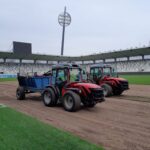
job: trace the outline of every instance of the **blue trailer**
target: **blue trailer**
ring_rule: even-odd
[[[18,79],[19,82],[19,86],[24,87],[24,90],[27,90],[33,93],[34,92],[42,92],[44,88],[48,86],[49,85],[50,85],[52,77],[50,76],[37,76],[29,77],[19,76]]]
[[[18,100],[25,99],[25,94],[29,93],[33,93],[38,92],[42,94],[43,92],[48,86],[56,84],[55,83],[55,78],[51,76],[34,76],[30,77],[22,76],[18,76],[19,87],[17,88],[16,95]]]

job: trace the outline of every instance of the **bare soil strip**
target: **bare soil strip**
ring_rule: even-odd
[[[66,112],[61,106],[51,108],[45,107],[43,103],[39,94],[31,94],[27,96],[27,100],[21,101],[17,101],[15,96],[15,92],[17,85],[15,82],[8,82],[6,83],[0,84],[0,103],[4,104],[24,113],[32,116],[47,123],[62,129],[73,133],[96,144],[101,145],[105,148],[111,150],[150,150],[150,103],[138,101],[126,100],[133,96],[134,98],[139,96],[143,97],[149,97],[149,88],[143,86],[139,87],[134,86],[120,98],[116,97],[109,98],[103,103],[97,104],[95,108],[89,109],[91,108],[85,108],[83,107],[80,111],[73,113]],[[132,94],[132,90],[137,92],[140,88],[140,93],[143,88],[144,94]],[[147,95],[144,93],[148,93]]]
[[[137,96],[127,95],[122,95],[120,96],[114,96],[113,98],[126,100],[130,100],[134,101],[145,102],[150,103],[150,97]]]

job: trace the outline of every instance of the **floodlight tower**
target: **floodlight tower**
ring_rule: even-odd
[[[65,31],[65,27],[70,25],[71,21],[71,17],[69,13],[66,12],[66,6],[64,9],[64,12],[60,14],[59,13],[58,20],[59,24],[63,27],[62,33],[62,37],[61,50],[61,55],[63,55],[64,49],[64,43]]]

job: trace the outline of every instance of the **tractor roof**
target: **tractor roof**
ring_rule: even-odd
[[[95,65],[91,65],[90,68],[97,68],[95,67],[99,68],[97,67],[101,68],[99,67],[103,68],[108,67],[113,67],[109,64],[93,64]]]
[[[67,69],[72,68],[80,68],[80,66],[76,64],[71,64],[67,63],[69,64],[60,64],[54,65],[53,64],[52,69],[57,69],[62,68],[60,69],[69,68]]]

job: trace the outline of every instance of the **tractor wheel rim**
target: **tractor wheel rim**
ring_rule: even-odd
[[[104,93],[104,97],[105,95],[106,97],[108,92],[106,88],[103,88]]]
[[[65,101],[64,99],[65,106],[68,108],[66,109],[71,109],[73,106],[73,98],[70,96],[66,96]]]
[[[46,104],[49,104],[51,101],[51,97],[50,93],[46,92],[45,92],[44,96],[44,100]]]

